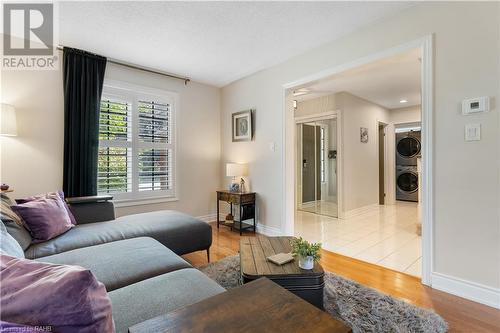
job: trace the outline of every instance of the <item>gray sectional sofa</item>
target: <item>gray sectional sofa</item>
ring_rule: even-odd
[[[194,268],[179,255],[200,250],[208,250],[212,240],[212,233],[210,225],[182,213],[171,211],[160,211],[114,218],[113,204],[98,197],[69,202],[78,224],[66,233],[44,243],[29,244],[29,233],[2,214],[2,223],[24,250],[26,258],[51,263],[77,265],[90,269],[97,279],[104,284],[112,303],[116,332],[127,332],[129,326],[199,301],[225,291],[222,287]],[[103,218],[112,220],[102,221]]]

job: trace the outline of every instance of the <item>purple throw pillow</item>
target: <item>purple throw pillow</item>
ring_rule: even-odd
[[[20,259],[0,254],[1,282],[1,291],[0,306],[2,310],[2,320],[9,322],[38,327],[50,327],[52,332],[65,333],[79,333],[114,332],[111,302],[103,284],[98,282],[90,270],[77,266],[51,264],[25,259]]]
[[[44,194],[40,194],[33,196],[28,197],[19,199],[15,199],[15,200],[17,204],[21,204],[39,199],[48,197],[50,196],[57,195],[60,197],[64,204],[65,208],[67,211],[72,224],[75,225],[77,224],[76,220],[67,204],[66,204],[65,200],[65,196],[63,191],[59,191],[55,192],[49,192]]]
[[[16,332],[29,333],[50,332],[50,328],[46,327],[33,327],[20,324],[6,322],[0,320],[0,333],[12,333]]]
[[[46,241],[55,237],[65,232],[74,227],[64,206],[64,203],[58,195],[53,195],[31,201],[21,204],[15,205],[11,207],[14,212],[20,216],[32,235],[33,239],[33,243],[38,243]]]

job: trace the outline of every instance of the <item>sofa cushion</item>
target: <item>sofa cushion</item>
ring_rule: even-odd
[[[225,291],[225,289],[196,269],[191,268],[187,268],[168,273],[127,286],[108,293],[111,300],[113,312],[113,316],[117,333],[127,332],[128,327],[144,321],[169,312],[184,306],[192,304]]]
[[[31,236],[28,230],[23,226],[21,218],[14,212],[12,211],[11,206],[14,204],[7,195],[1,194],[0,217],[10,235],[19,243],[23,250],[26,250],[32,242]]]
[[[209,248],[212,241],[211,225],[185,214],[175,211],[163,210],[120,217],[112,221],[100,222],[78,225],[73,228],[66,233],[44,243],[32,244],[25,252],[26,258],[38,258],[75,249],[120,240],[141,237],[152,237],[179,255]]]
[[[7,231],[19,244],[23,250],[24,251],[30,246],[32,242],[32,238],[30,233],[29,232],[24,226],[20,225],[15,222],[11,220],[5,219],[2,218],[2,221],[5,226]]]
[[[58,254],[37,259],[39,261],[59,264],[78,265],[89,269],[99,281],[105,285],[108,292],[137,282],[175,270],[186,268],[191,268],[190,264],[157,241],[151,238],[145,237],[131,239],[118,241],[74,250]]]
[[[8,233],[6,228],[2,221],[0,224],[0,253],[6,254],[13,257],[20,258],[24,258],[24,251],[16,240]]]

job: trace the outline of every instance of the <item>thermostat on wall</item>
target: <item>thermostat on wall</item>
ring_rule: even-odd
[[[480,97],[471,99],[463,100],[462,103],[462,114],[465,115],[473,114],[483,112],[488,112],[489,110],[489,98],[490,97],[486,96],[484,97]]]

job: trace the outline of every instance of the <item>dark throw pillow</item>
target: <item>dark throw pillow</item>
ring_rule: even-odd
[[[33,243],[43,242],[51,239],[71,229],[74,225],[72,224],[66,209],[64,203],[58,195],[49,196],[42,198],[12,206],[12,210],[22,218],[23,222],[29,230],[33,239]]]
[[[112,318],[111,302],[103,284],[98,282],[90,270],[77,266],[51,264],[25,259],[20,259],[5,255],[0,255],[1,281],[2,286],[1,291],[0,306],[2,310],[2,321],[38,327],[49,327],[51,332],[66,333],[81,333],[114,332],[114,324]]]
[[[40,194],[33,196],[28,197],[19,199],[15,199],[16,203],[18,204],[22,204],[31,201],[52,196],[57,195],[60,197],[64,204],[64,206],[66,210],[67,211],[72,224],[75,225],[77,224],[76,220],[73,215],[69,207],[66,203],[65,200],[65,196],[63,191],[58,191],[56,192],[49,192],[44,194]]]

